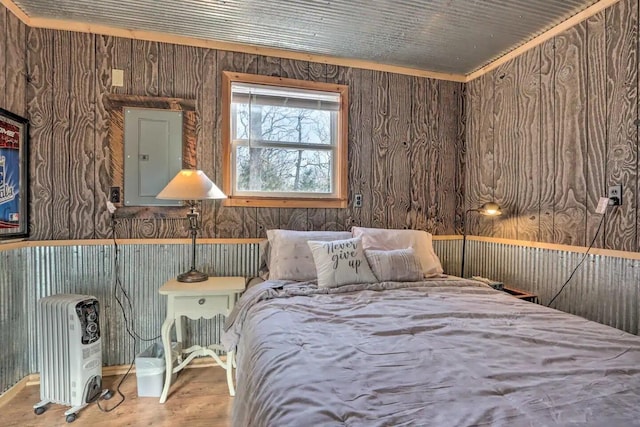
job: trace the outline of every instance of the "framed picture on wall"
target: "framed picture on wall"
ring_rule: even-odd
[[[28,120],[10,112],[0,108],[0,239],[16,238],[28,236],[28,211],[29,207],[28,198],[29,189],[28,182]]]

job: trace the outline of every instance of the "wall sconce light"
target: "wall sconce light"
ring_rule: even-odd
[[[199,214],[196,209],[198,201],[210,199],[225,199],[226,195],[200,170],[189,170],[183,169],[174,177],[156,197],[159,199],[178,200],[185,201],[190,208],[187,218],[189,222],[189,228],[192,241],[192,259],[190,271],[181,274],[176,278],[180,282],[200,282],[208,280],[208,274],[196,270],[196,238],[199,227]]]
[[[464,278],[465,268],[466,242],[467,240],[467,232],[466,228],[467,222],[467,214],[470,212],[476,212],[484,216],[497,216],[502,214],[501,209],[499,205],[493,202],[488,202],[490,203],[486,203],[479,208],[475,208],[469,209],[465,212],[463,219],[463,242],[462,253],[461,268],[461,272],[460,276]]]

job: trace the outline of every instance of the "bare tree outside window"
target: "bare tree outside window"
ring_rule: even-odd
[[[347,208],[348,178],[347,158],[348,154],[348,117],[349,105],[348,86],[334,83],[306,81],[274,76],[266,76],[222,71],[222,161],[223,189],[228,197],[223,202],[223,206],[297,208]]]
[[[238,142],[236,149],[236,185],[238,191],[261,192],[280,192],[331,193],[332,171],[332,116],[335,112],[329,111],[266,105],[234,104],[235,119],[234,140]],[[323,146],[328,149],[317,149]],[[302,147],[308,145],[308,150]]]

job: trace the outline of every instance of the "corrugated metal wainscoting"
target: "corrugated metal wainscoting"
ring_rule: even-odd
[[[31,354],[28,337],[29,314],[25,308],[28,290],[23,279],[23,273],[26,269],[24,259],[25,249],[14,249],[0,252],[0,393],[4,391],[31,372],[29,361]]]
[[[82,293],[95,295],[100,302],[103,339],[103,362],[107,365],[129,364],[136,353],[151,342],[142,343],[138,348],[133,348],[133,340],[126,334],[123,318],[115,296],[128,305],[115,280],[114,245],[84,245],[73,246],[25,247],[0,251],[0,383],[0,392],[5,390],[25,376],[38,371],[37,350],[36,303],[39,298],[58,293]],[[555,304],[556,308],[636,334],[638,330],[638,304],[640,280],[640,261],[606,256],[590,255]],[[569,276],[583,255],[575,252],[535,248],[517,245],[468,240],[466,275],[482,275],[537,294],[545,305]],[[159,287],[167,280],[186,270],[189,264],[190,246],[181,244],[125,244],[119,246],[120,281],[130,298],[133,315],[130,321],[137,333],[146,339],[158,336],[166,311],[165,299],[158,294]],[[203,244],[198,247],[198,266],[212,274],[220,276],[227,275],[256,276],[259,260],[258,244]],[[446,274],[459,275],[462,243],[459,239],[433,241],[435,251],[440,258]],[[222,322],[190,321],[188,329],[190,342],[219,342]]]
[[[554,308],[614,327],[638,335],[638,311],[640,279],[640,261],[622,258],[598,255],[588,255],[585,261],[553,304]],[[541,303],[547,305],[569,277],[584,255],[583,253],[480,241],[468,241],[466,259],[466,276],[477,275],[501,281],[508,285],[538,294]]]
[[[149,342],[138,342],[138,347],[134,348],[134,341],[127,335],[121,310],[116,300],[117,295],[127,309],[129,305],[120,287],[116,283],[113,245],[27,247],[0,252],[0,360],[0,392],[4,391],[28,374],[38,372],[37,348],[36,303],[41,297],[63,293],[77,293],[94,295],[99,301],[101,310],[101,328],[103,340],[103,364],[108,365],[129,364],[137,352],[154,342],[160,342],[159,335],[166,312],[166,298],[158,293],[159,286],[188,268],[190,261],[190,246],[178,244],[126,244],[118,246],[120,265],[120,284],[129,296],[133,314],[129,320],[135,331],[143,338],[158,338]],[[256,276],[259,262],[259,244],[198,244],[198,267],[216,276]],[[189,341],[214,343],[219,341],[222,325],[220,318],[215,321],[188,321]]]
[[[460,271],[462,248],[462,240],[434,240],[432,241],[434,250],[438,256],[442,265],[445,274],[460,276]]]

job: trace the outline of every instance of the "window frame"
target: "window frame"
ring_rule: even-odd
[[[321,82],[316,82],[279,77],[222,71],[222,149],[223,190],[228,197],[223,202],[224,206],[262,207],[335,208],[347,208],[347,190],[348,168],[347,164],[348,148],[348,86],[337,84]],[[235,156],[233,152],[234,147],[232,139],[232,124],[231,89],[232,83],[260,84],[287,88],[306,89],[338,93],[340,97],[340,108],[337,115],[335,156],[333,178],[334,193],[329,195],[315,195],[311,197],[301,197],[294,195],[289,196],[245,195],[234,194],[234,183]]]

